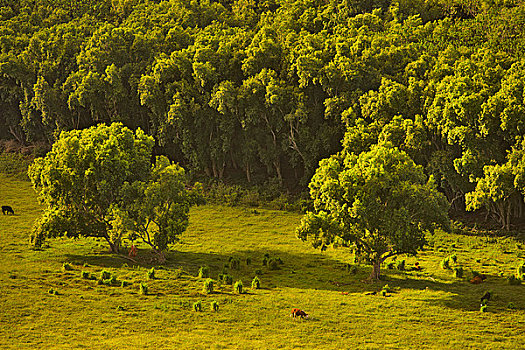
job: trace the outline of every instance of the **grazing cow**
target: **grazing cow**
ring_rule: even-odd
[[[304,318],[308,318],[308,314],[307,314],[302,310],[297,308],[293,308],[292,311],[291,316],[294,318],[299,317]]]
[[[5,215],[11,214],[14,215],[14,211],[11,206],[2,206],[2,213]]]
[[[482,277],[478,275],[479,276],[477,276],[470,280],[470,283],[474,284],[478,284],[482,283],[485,278]]]

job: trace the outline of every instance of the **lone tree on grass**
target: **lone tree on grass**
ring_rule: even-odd
[[[29,169],[29,176],[40,200],[46,207],[42,216],[35,224],[32,240],[35,246],[40,246],[45,238],[65,235],[71,237],[83,236],[104,238],[108,242],[111,251],[118,253],[124,234],[134,231],[138,236],[143,237],[159,250],[165,249],[187,226],[189,205],[197,202],[198,195],[185,189],[184,182],[184,170],[177,165],[172,164],[164,157],[157,158],[156,165],[151,166],[151,157],[154,140],[139,129],[135,133],[118,122],[109,126],[101,125],[82,130],[62,132],[49,153],[43,158],[38,158]],[[152,231],[144,231],[141,225],[151,221],[158,225],[153,238],[148,236]],[[136,197],[129,196],[132,188]]]
[[[311,196],[314,201],[315,211],[306,213],[296,231],[299,239],[311,241],[314,247],[325,247],[333,243],[354,249],[357,255],[365,258],[373,267],[370,279],[380,279],[380,266],[387,258],[400,254],[415,254],[426,243],[425,232],[434,230],[435,226],[448,227],[449,221],[447,215],[448,204],[444,195],[438,192],[432,178],[428,182],[421,166],[416,165],[407,154],[388,145],[375,145],[370,151],[362,153],[358,156],[345,149],[340,153],[322,161],[309,186]]]

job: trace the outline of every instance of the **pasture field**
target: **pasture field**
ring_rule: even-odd
[[[48,247],[37,252],[29,248],[28,237],[33,223],[41,211],[29,182],[5,178],[0,184],[0,205],[10,204],[17,215],[0,217],[0,348],[7,349],[338,349],[463,349],[523,349],[525,345],[525,285],[508,285],[505,277],[514,273],[518,263],[525,261],[525,245],[513,238],[477,236],[439,232],[429,238],[429,245],[416,257],[404,257],[407,271],[384,268],[385,281],[368,284],[369,266],[353,264],[353,256],[343,248],[317,251],[295,237],[294,230],[301,217],[297,214],[266,210],[205,205],[192,209],[189,228],[169,253],[167,263],[156,267],[148,248],[140,245],[136,264],[123,256],[109,254],[107,245],[102,239],[48,239]],[[454,277],[452,271],[440,268],[441,259],[456,254],[457,260],[452,266],[462,266],[466,272],[463,278]],[[217,283],[218,273],[226,273],[243,282],[245,293],[235,294],[231,285]],[[203,290],[204,279],[197,276],[200,267],[207,265],[215,283],[214,293],[206,294]],[[104,269],[117,278],[111,285],[100,284],[89,276],[99,277]],[[469,283],[471,269],[486,274],[488,279],[478,286]],[[310,315],[309,319],[289,318],[291,307],[306,310]],[[493,295],[485,312],[480,312],[480,297],[489,289]],[[275,270],[261,264],[265,255],[283,261]],[[386,283],[392,291],[387,296],[366,294],[381,290]],[[258,273],[262,289],[250,289],[252,279]],[[231,269],[230,257],[240,261],[239,269]],[[140,283],[148,284],[147,295],[140,293]],[[411,270],[417,260],[423,268],[422,272]],[[193,304],[202,302],[202,312],[193,311]],[[218,301],[219,309],[216,313],[210,307],[212,301]],[[155,279],[148,278],[148,271],[155,266]]]

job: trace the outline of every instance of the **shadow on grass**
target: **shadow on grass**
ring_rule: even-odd
[[[517,287],[505,285],[502,277],[489,275],[487,281],[479,285],[473,285],[464,280],[452,280],[448,282],[436,281],[430,274],[420,274],[416,276],[396,270],[383,270],[386,280],[374,283],[366,282],[371,270],[370,266],[358,266],[356,275],[345,271],[345,264],[326,255],[309,253],[301,255],[278,251],[243,251],[230,255],[214,253],[205,253],[174,251],[168,252],[166,264],[159,265],[148,261],[155,255],[151,251],[141,250],[137,258],[137,263],[133,263],[125,256],[109,253],[93,255],[67,255],[68,260],[75,264],[88,264],[93,266],[119,268],[125,264],[129,267],[139,266],[145,268],[155,267],[168,270],[182,269],[186,274],[197,276],[200,266],[208,266],[211,278],[216,279],[220,273],[232,274],[234,281],[243,280],[246,287],[250,287],[251,280],[257,275],[261,281],[262,290],[270,291],[279,288],[292,288],[306,290],[322,290],[338,292],[343,294],[350,293],[364,294],[368,292],[379,292],[384,284],[388,284],[392,288],[408,289],[433,292],[437,291],[447,293],[444,298],[429,294],[427,301],[429,304],[440,305],[446,308],[468,311],[478,311],[480,307],[480,298],[486,291],[491,290],[496,294],[498,307],[504,307],[510,302],[517,303],[513,296]],[[262,264],[265,254],[275,258],[280,258],[283,262],[275,271]],[[240,259],[241,265],[238,270],[227,267],[231,256]],[[251,263],[247,265],[246,258],[250,258]]]

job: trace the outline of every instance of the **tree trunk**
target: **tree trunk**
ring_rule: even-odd
[[[248,183],[251,183],[251,174],[250,167],[249,163],[246,163],[246,176]]]
[[[115,254],[119,253],[120,247],[120,245],[121,244],[112,242],[109,236],[105,235],[104,237],[108,243],[110,247],[110,252]]]
[[[379,260],[375,260],[373,263],[373,266],[370,278],[372,280],[378,281],[380,278],[380,264],[381,264]]]

